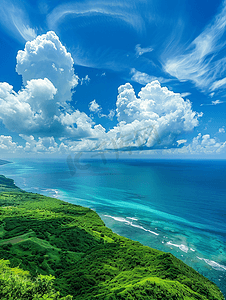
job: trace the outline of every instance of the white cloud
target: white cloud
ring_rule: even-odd
[[[2,147],[7,147],[13,151],[20,149],[27,152],[58,153],[72,151],[93,151],[108,150],[113,151],[133,149],[138,150],[143,149],[161,149],[175,147],[184,141],[179,139],[181,135],[194,129],[198,124],[198,119],[201,115],[192,110],[191,102],[182,98],[180,94],[175,93],[160,85],[159,81],[153,81],[142,87],[137,97],[131,84],[127,83],[119,87],[116,105],[116,116],[118,120],[118,124],[107,132],[100,124],[96,125],[90,117],[70,106],[72,90],[78,82],[74,74],[73,60],[54,32],[50,32],[38,37],[34,41],[26,43],[24,51],[19,51],[17,57],[17,72],[22,75],[24,87],[18,92],[13,91],[13,87],[7,83],[0,83],[0,117],[7,128],[18,132],[26,142],[26,146],[21,148],[8,137],[2,140]],[[99,117],[113,118],[114,114],[112,109],[107,116],[102,113],[102,108],[94,99],[90,104],[89,108],[91,112],[98,113]],[[56,137],[60,139],[61,145],[57,142]]]
[[[66,16],[73,16],[74,18],[79,17],[90,17],[94,15],[99,15],[109,17],[114,20],[119,20],[123,21],[130,26],[131,26],[138,32],[142,32],[144,29],[144,22],[141,16],[137,12],[133,5],[128,2],[126,5],[124,5],[118,2],[113,2],[104,0],[106,1],[87,1],[83,3],[75,2],[77,3],[72,3],[62,4],[56,7],[47,17],[48,25],[50,29],[55,29],[60,22],[65,21]]]
[[[134,68],[132,68],[130,73],[132,74],[131,80],[132,80],[141,84],[141,85],[145,85],[155,80],[157,80],[162,83],[169,81],[169,80],[166,79],[161,77],[152,76],[147,74],[148,73],[143,73],[139,71],[138,71]]]
[[[97,103],[95,99],[89,103],[89,109],[92,113],[97,114],[98,114],[99,119],[100,118],[104,118],[103,117],[107,118],[111,120],[113,120],[113,118],[115,115],[115,111],[113,109],[109,111],[109,114],[107,115],[102,113],[102,107]]]
[[[223,152],[226,148],[226,142],[217,142],[215,138],[210,138],[210,135],[208,134],[202,136],[200,132],[197,137],[193,139],[192,144],[188,146],[189,148],[190,153],[204,153],[208,154],[213,153],[219,153]]]
[[[136,56],[138,57],[146,53],[152,52],[153,50],[153,48],[151,47],[142,48],[141,49],[140,44],[138,44],[135,46]]]
[[[180,139],[182,140],[177,140],[178,147],[179,146],[182,144],[186,143],[188,141],[184,139]]]
[[[102,129],[100,131],[99,129],[104,127],[100,125],[95,125],[91,118],[90,118],[83,112],[76,110],[75,112],[62,114],[61,113],[60,118],[61,124],[65,126],[67,133],[66,137],[70,138],[74,137],[78,139],[87,138],[95,139],[99,138],[102,132]],[[73,126],[73,124],[76,124],[76,127]]]
[[[169,57],[166,53],[163,64],[165,71],[177,78],[181,81],[186,80],[190,80],[194,82],[196,86],[204,90],[208,90],[212,91],[222,87],[225,83],[225,78],[221,78],[226,66],[226,59],[219,54],[225,45],[226,43],[224,38],[222,37],[226,29],[226,1],[224,1],[220,12],[214,19],[194,41],[189,45],[187,49],[183,49],[183,54],[175,56],[176,55]]]
[[[0,10],[1,18],[0,17],[0,22],[11,35],[15,38],[15,37],[20,40],[27,41],[34,39],[36,36],[36,30],[29,25],[30,23],[29,19],[25,12],[25,9],[23,9],[23,5],[19,2],[18,1],[15,5],[15,1],[13,4],[10,0],[7,1],[5,0],[1,0]]]
[[[176,140],[180,134],[194,129],[198,124],[198,118],[202,115],[192,111],[190,100],[184,100],[180,95],[168,90],[166,87],[162,87],[158,81],[153,81],[142,88],[138,95],[138,99],[136,96],[133,87],[128,83],[119,87],[119,93],[116,104],[117,108],[116,109],[119,124],[107,133],[109,141],[107,147],[118,148],[118,149],[129,148],[137,149],[142,147],[147,148],[167,148],[175,146]],[[110,142],[112,139],[113,143]]]
[[[189,92],[185,92],[180,94],[182,98],[184,98],[192,94]]]
[[[57,90],[50,81],[46,78],[42,79],[37,79],[28,81],[26,87],[17,93],[13,91],[13,87],[6,83],[0,83],[0,117],[7,128],[13,131],[24,132],[31,132],[40,131],[47,126],[51,126],[54,121],[53,116],[56,109],[56,104],[54,100],[54,96],[57,92]]]
[[[23,151],[27,152],[42,153],[53,153],[60,152],[58,144],[55,141],[54,137],[50,137],[38,138],[38,141],[35,140],[34,136],[30,135],[31,136],[25,136],[27,135],[20,134],[20,135],[26,142],[26,144],[23,150]]]
[[[226,78],[224,78],[220,80],[214,82],[211,87],[210,90],[213,91],[220,88],[221,87],[225,86],[226,84]]]
[[[112,108],[107,116],[110,120],[113,120],[114,115],[115,117],[115,112]]]
[[[212,101],[212,105],[215,105],[224,103],[224,101],[218,100],[214,100],[216,101]]]
[[[22,21],[15,19],[14,24],[20,34],[24,39],[25,41],[29,41],[33,39],[37,36],[36,34],[36,30],[30,27],[28,26],[30,25],[26,25],[19,23]]]
[[[198,118],[202,115],[192,111],[190,100],[185,100],[165,87],[162,87],[158,81],[154,81],[143,87],[137,97],[131,84],[128,83],[119,87],[119,92],[116,104],[116,116],[118,120],[118,125],[106,132],[100,124],[93,127],[98,132],[95,139],[90,140],[82,138],[78,141],[65,141],[71,151],[91,151],[95,152],[108,151],[112,152],[136,150],[157,149],[161,149],[175,147],[178,145],[178,138],[181,134],[193,130],[198,124]],[[179,140],[183,144],[185,140]]]
[[[215,154],[213,153],[219,154],[225,152],[226,148],[226,141],[224,142],[218,142],[215,138],[211,138],[209,134],[203,135],[200,132],[197,137],[193,138],[192,142],[190,144],[179,149],[172,149],[164,150],[163,153],[166,154],[193,154],[191,155],[198,154]]]
[[[86,84],[86,85],[89,84],[90,80],[91,80],[87,74],[85,77],[79,80],[81,85]]]
[[[26,43],[24,51],[19,51],[17,57],[17,72],[22,75],[24,86],[17,94],[8,83],[0,83],[0,118],[5,126],[10,130],[15,131],[25,137],[33,136],[34,140],[27,141],[26,149],[32,149],[35,142],[35,149],[45,149],[43,142],[53,137],[58,138],[78,140],[87,139],[101,139],[105,133],[105,129],[100,125],[95,125],[91,118],[84,113],[77,110],[69,104],[72,96],[72,89],[77,85],[78,81],[74,74],[73,63],[73,59],[63,46],[54,32],[48,32],[48,33],[37,37],[34,41]],[[101,107],[94,101],[90,107],[93,112],[101,111]],[[100,114],[100,117],[113,118],[114,112],[110,111],[109,115]],[[66,146],[62,144],[61,147],[64,151]],[[55,149],[56,147],[51,146],[47,148]],[[88,76],[84,79],[88,80]],[[38,138],[38,142],[34,141]]]
[[[78,82],[73,70],[73,59],[63,46],[54,32],[49,32],[38,37],[34,40],[26,43],[24,51],[19,51],[17,57],[17,64],[16,69],[18,73],[22,75],[24,86],[18,93],[13,91],[13,87],[7,83],[0,83],[0,117],[7,128],[22,134],[40,136],[46,136],[50,137],[53,135],[58,137],[63,136],[76,138],[81,138],[82,135],[86,136],[95,137],[96,131],[92,128],[94,124],[90,118],[85,114],[73,109],[66,101],[70,101],[72,96],[72,89],[76,86]]]
[[[200,104],[200,106],[209,105],[216,105],[224,103],[226,101],[216,100],[214,101],[213,101],[210,103],[205,104],[204,102],[204,104]]]
[[[57,89],[56,101],[61,102],[67,101],[71,100],[71,89],[75,87],[78,83],[78,79],[74,73],[73,63],[74,63],[70,53],[68,53],[65,47],[61,43],[58,37],[54,32],[51,31],[46,34],[39,36],[31,42],[27,42],[23,51],[22,50],[18,51],[17,58],[17,63],[16,70],[20,76],[22,75],[24,86],[30,79],[41,79],[48,78]]]
[[[218,132],[221,133],[225,133],[225,130],[223,126],[221,129],[220,127]]]
[[[94,113],[97,113],[101,111],[102,109],[98,103],[97,103],[95,99],[94,100],[90,102],[89,106],[89,110]]]
[[[212,98],[215,94],[214,92],[213,92],[208,95]]]
[[[12,137],[10,136],[8,136],[0,135],[0,147],[1,153],[3,152],[10,153],[8,152],[13,153],[15,153],[21,150],[22,150],[23,147],[22,146],[18,146],[17,143],[16,143],[12,141]]]

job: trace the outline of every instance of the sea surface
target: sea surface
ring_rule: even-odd
[[[166,252],[170,252],[218,285],[226,298],[226,161],[214,160],[114,160],[79,161],[70,157],[61,160],[53,159],[36,159],[16,160],[0,167],[0,173],[15,180],[16,185],[25,190],[58,198],[76,204],[92,208],[98,213],[107,226],[120,235],[139,241],[143,244]]]

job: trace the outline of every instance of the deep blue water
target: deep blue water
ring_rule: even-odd
[[[1,167],[1,173],[14,179],[16,184],[24,190],[50,195],[72,203],[89,207],[97,211],[108,227],[119,234],[141,242],[146,245],[165,251],[170,252],[211,280],[215,282],[226,296],[226,161],[195,161],[157,160],[150,161],[146,160],[102,161],[88,161],[81,163],[76,162],[68,166],[66,158],[62,160],[21,160]]]

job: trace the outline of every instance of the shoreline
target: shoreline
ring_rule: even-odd
[[[207,264],[208,264],[209,261],[207,262],[203,259],[201,262],[202,265]],[[178,250],[182,250],[178,247],[175,246],[175,249],[178,248]],[[144,230],[142,228],[136,228],[141,230],[142,229],[143,232]],[[86,207],[88,206],[84,204],[80,204],[83,205],[85,207]],[[115,215],[111,215],[113,216],[117,218],[118,216],[116,215],[114,216]],[[53,188],[52,190],[51,187],[49,191],[53,191]],[[67,199],[63,199],[65,200],[61,200],[64,201],[68,201]],[[153,247],[153,245],[149,245],[147,246]],[[124,233],[124,235],[122,234],[119,235],[126,236]],[[201,273],[203,272],[199,272],[201,271],[199,270],[198,269],[199,273]],[[140,241],[141,243],[145,245],[144,243]],[[209,276],[210,280],[214,281],[212,280]],[[205,257],[206,260],[208,257]],[[70,202],[68,203],[72,203],[74,202]],[[19,184],[16,185],[20,186]],[[110,219],[114,220],[113,218]],[[176,245],[178,246],[180,244]],[[164,250],[163,250],[161,251],[166,251]],[[207,277],[208,276],[204,275],[205,276]],[[187,264],[186,261],[185,263]],[[175,242],[174,244],[176,244]],[[78,204],[79,206],[79,203]]]

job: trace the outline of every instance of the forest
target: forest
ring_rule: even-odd
[[[0,175],[0,299],[33,299],[90,300],[94,299],[105,300],[140,299],[138,300],[165,299],[210,300],[224,300],[223,295],[217,286],[175,257],[171,254],[159,251],[113,233],[111,229],[107,228],[96,212],[90,209],[38,194],[25,192],[16,186],[12,180]]]

